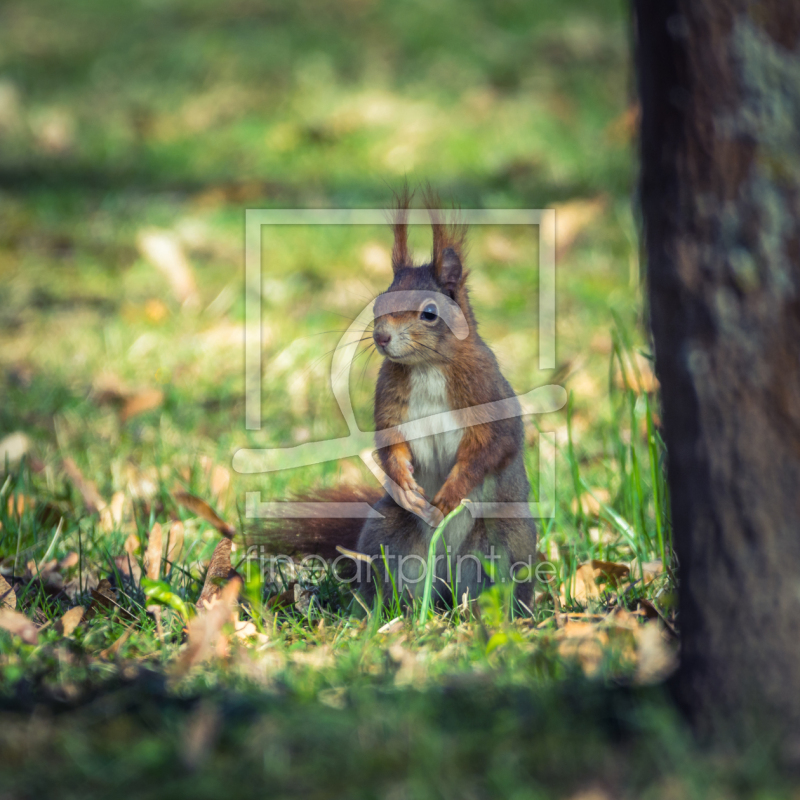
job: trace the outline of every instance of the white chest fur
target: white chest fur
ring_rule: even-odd
[[[437,492],[455,462],[457,450],[463,434],[463,430],[454,430],[432,435],[432,423],[424,418],[437,414],[451,415],[452,411],[448,399],[445,377],[440,370],[434,367],[417,366],[412,372],[409,401],[406,421],[411,423],[409,433],[413,432],[417,438],[409,438],[409,444],[413,454],[416,466],[415,478],[427,492]]]

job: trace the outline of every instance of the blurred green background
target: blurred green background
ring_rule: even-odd
[[[405,177],[412,185],[429,180],[448,203],[467,208],[558,208],[558,374],[539,374],[536,361],[536,230],[489,228],[473,231],[470,265],[478,319],[515,389],[522,392],[555,378],[570,377],[576,400],[576,436],[592,430],[600,447],[613,317],[635,332],[639,305],[638,261],[631,208],[633,110],[626,8],[617,0],[408,4],[354,0],[284,4],[252,2],[12,2],[0,10],[0,432],[24,431],[47,470],[68,452],[106,496],[126,488],[132,468],[190,468],[199,455],[227,465],[236,446],[292,443],[346,432],[328,387],[330,352],[350,319],[388,282],[388,229],[274,229],[264,241],[264,431],[245,434],[243,395],[243,233],[245,208],[386,207]],[[290,486],[338,479],[342,463],[249,482],[235,477],[226,511],[252,486],[277,496]],[[379,359],[365,355],[353,370],[353,389],[359,423],[371,425],[371,393]],[[169,281],[180,264],[190,277],[190,303]],[[160,268],[147,251],[153,236],[170,250]],[[413,241],[421,257],[430,246],[427,231],[416,230]]]

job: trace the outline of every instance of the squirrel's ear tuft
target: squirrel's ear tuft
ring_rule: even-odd
[[[458,254],[455,249],[451,247],[447,247],[442,251],[437,270],[437,279],[445,291],[452,294],[458,286],[462,277],[462,264]]]
[[[429,211],[433,234],[433,243],[432,262],[437,280],[452,296],[464,278],[462,263],[466,249],[467,226],[459,222],[457,211],[452,214],[452,219],[448,222],[441,209],[441,202],[431,187],[427,185],[424,195],[424,201]]]
[[[405,182],[401,191],[395,194],[395,203],[392,221],[392,226],[394,237],[394,241],[392,253],[392,268],[395,273],[405,267],[411,266],[411,260],[408,249],[408,232],[407,228],[408,212],[414,193],[409,190],[408,183]]]

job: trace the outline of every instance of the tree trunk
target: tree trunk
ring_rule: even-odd
[[[747,738],[770,729],[779,735],[800,723],[800,47],[800,2],[796,0],[634,0],[637,68],[641,108],[641,193],[648,267],[650,312],[662,395],[675,547],[679,565],[682,654],[676,685],[684,705],[701,731]]]

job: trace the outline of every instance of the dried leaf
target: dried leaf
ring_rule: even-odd
[[[125,553],[131,556],[132,560],[140,552],[141,544],[137,534],[130,533],[126,540],[123,547]]]
[[[403,616],[397,617],[390,621],[385,624],[378,629],[378,634],[386,634],[398,631],[403,628]]]
[[[231,476],[228,469],[220,465],[216,465],[211,469],[210,484],[211,493],[218,503],[224,503],[231,483]]]
[[[137,247],[145,259],[162,273],[169,283],[174,296],[181,305],[198,306],[199,299],[193,271],[178,237],[169,231],[151,228],[140,231],[137,237]]]
[[[36,644],[38,641],[38,630],[35,624],[23,614],[19,612],[3,606],[0,610],[0,628],[20,637],[22,641],[28,644]]]
[[[601,487],[592,487],[591,492],[586,492],[581,496],[580,500],[582,511],[585,516],[594,517],[599,516],[601,509],[601,504],[608,504],[611,498],[608,490]],[[578,508],[578,498],[573,498],[571,505],[572,512],[577,514]]]
[[[158,389],[145,389],[130,397],[126,400],[120,412],[120,418],[122,422],[125,422],[133,417],[160,407],[163,403],[164,399],[164,392]]]
[[[1,574],[0,576],[0,608],[4,608],[15,609],[17,604],[17,598],[13,588]]]
[[[287,607],[291,607],[294,603],[294,589],[295,583],[291,583],[285,591],[278,595],[271,597],[267,602],[267,607],[271,610]]]
[[[677,668],[677,656],[676,647],[667,640],[664,631],[659,622],[653,621],[639,627],[636,632],[637,664],[634,682],[641,685],[648,685],[664,681]]]
[[[59,570],[65,571],[78,565],[80,560],[79,554],[75,551],[71,551],[59,562]]]
[[[4,470],[7,462],[10,467],[14,467],[31,449],[31,442],[28,436],[20,431],[6,435],[0,442],[0,470]]]
[[[161,563],[163,544],[162,528],[160,523],[156,522],[150,532],[144,559],[145,574],[150,579],[156,581],[159,579],[161,572]]]
[[[206,521],[214,527],[224,536],[231,538],[235,536],[236,530],[233,526],[223,520],[206,501],[187,492],[179,490],[174,492],[173,496],[176,501]]]
[[[81,495],[83,501],[90,513],[96,513],[108,506],[99,493],[94,483],[85,479],[79,468],[72,458],[68,457],[62,461],[62,466],[67,476]]]
[[[630,576],[630,567],[626,564],[592,559],[591,564],[594,571],[595,578],[605,579],[611,584],[616,587],[622,581]]]
[[[204,609],[220,594],[222,585],[226,581],[231,580],[234,576],[238,577],[231,564],[231,550],[232,544],[230,539],[222,539],[216,547],[207,571],[204,586],[196,605],[198,610]]]
[[[225,655],[228,643],[222,635],[222,627],[231,620],[235,603],[243,582],[238,575],[233,577],[204,608],[200,613],[189,622],[186,648],[176,664],[175,671],[177,675],[183,675],[193,666],[203,661],[212,655],[212,651],[216,651],[217,655]]]
[[[557,259],[562,258],[571,248],[581,233],[604,212],[607,204],[607,198],[603,195],[590,199],[578,199],[555,205],[556,219],[556,249]]]
[[[570,593],[573,600],[583,605],[587,604],[592,600],[599,600],[600,596],[600,592],[596,584],[594,576],[594,571],[591,564],[583,564],[578,567],[575,573],[572,583]],[[562,596],[562,602],[566,602],[566,596]]]
[[[236,637],[244,641],[248,641],[254,638],[261,644],[268,642],[270,637],[260,632],[252,620],[242,620],[234,622],[234,632]]]
[[[182,522],[177,521],[172,523],[168,534],[166,556],[165,574],[169,574],[173,564],[178,562],[182,552],[184,543],[184,526]]]
[[[90,609],[96,604],[108,608],[119,607],[117,600],[117,595],[109,580],[105,578],[99,581],[97,587],[91,590],[91,595],[93,599]]]
[[[74,631],[82,620],[86,609],[82,606],[77,606],[68,610],[57,622],[54,629],[61,635],[66,637],[71,636]]]

